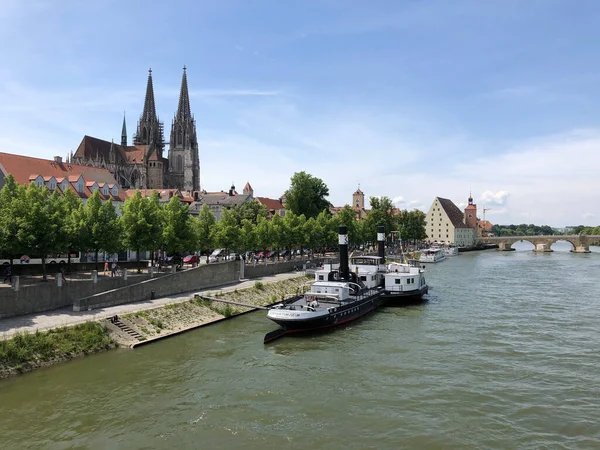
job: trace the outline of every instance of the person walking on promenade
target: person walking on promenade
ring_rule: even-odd
[[[113,262],[111,268],[111,277],[117,276],[116,275],[117,266],[116,262]]]
[[[12,270],[10,266],[8,266],[5,271],[5,275],[4,278],[3,283],[6,283],[7,278],[12,286]]]
[[[106,277],[108,270],[109,272],[109,263],[107,260],[104,264],[104,274]]]

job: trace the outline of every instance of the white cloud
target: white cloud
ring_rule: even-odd
[[[509,194],[507,191],[499,191],[495,193],[489,190],[485,190],[481,195],[479,200],[484,206],[489,207],[502,207],[506,205],[508,200]]]

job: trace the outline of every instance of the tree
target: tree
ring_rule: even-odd
[[[196,230],[198,246],[201,251],[210,252],[214,247],[214,236],[216,224],[216,218],[206,203],[204,204],[200,211],[196,225]]]
[[[189,214],[187,206],[180,201],[175,195],[164,208],[163,213],[163,231],[162,240],[166,251],[172,255],[178,254],[194,247],[196,239],[194,231],[194,224],[193,220]]]
[[[82,232],[82,223],[79,219],[83,205],[80,199],[74,193],[71,189],[67,189],[61,197],[60,205],[63,218],[63,225],[59,234],[60,248],[60,252],[68,252],[67,267],[69,273],[71,269],[71,255],[72,251],[81,251],[83,239]]]
[[[398,230],[402,241],[413,241],[413,243],[423,240],[427,238],[426,227],[426,214],[419,210],[416,209],[409,212],[405,210],[400,213],[398,217]]]
[[[326,198],[329,194],[328,188],[322,180],[302,171],[294,174],[291,178],[291,185],[286,194],[286,209],[290,210],[297,215],[304,214],[306,218],[316,217],[324,210],[328,210],[330,203]]]
[[[367,225],[366,223],[367,240],[373,243],[376,239],[377,231],[377,226],[384,225],[386,235],[389,235],[393,231],[397,231],[397,221],[395,214],[396,209],[393,204],[391,198],[383,196],[385,197],[370,197],[370,203],[371,209],[367,215],[366,219]]]
[[[16,238],[33,254],[42,258],[42,267],[43,281],[47,281],[46,258],[48,254],[58,250],[61,243],[59,237],[59,231],[63,225],[62,211],[60,205],[60,195],[57,190],[51,195],[47,187],[41,188],[32,183],[27,188],[25,195],[25,213],[22,217]]]
[[[352,207],[346,204],[334,217],[334,221],[335,223],[334,228],[340,225],[347,225],[349,245],[357,245],[361,243],[357,232],[358,230],[358,223],[356,219],[356,214]]]
[[[253,200],[255,201],[248,201],[240,205],[234,206],[231,210],[239,226],[241,226],[244,219],[248,219],[255,225],[260,217],[268,218],[268,212],[265,206],[258,202],[259,201]]]
[[[13,259],[17,258],[24,254],[27,250],[17,238],[18,233],[23,216],[26,214],[25,203],[25,187],[20,185],[15,181],[13,176],[9,174],[5,179],[5,184],[0,191],[0,254],[6,255],[11,260],[11,270],[13,263]]]
[[[103,205],[100,197],[99,190],[95,190],[82,209],[81,222],[82,242],[86,250],[91,250],[95,255],[95,263],[96,271],[98,268],[98,254],[100,250],[110,253],[116,252],[120,247],[120,228],[119,219],[111,199],[107,200]]]
[[[222,212],[220,219],[216,226],[215,235],[215,240],[218,245],[226,250],[236,249],[238,248],[239,230],[237,222],[232,211],[225,209]]]
[[[162,228],[160,218],[160,206],[151,199],[143,198],[139,190],[137,190],[134,195],[127,200],[124,205],[121,220],[123,235],[123,243],[124,247],[136,250],[138,266],[138,273],[140,270],[140,255],[141,251],[154,250],[162,234]]]
[[[247,251],[255,249],[257,244],[257,240],[256,225],[249,219],[242,219],[242,225],[240,231],[239,247],[242,252],[246,253]]]
[[[274,245],[273,230],[271,221],[265,218],[259,218],[256,228],[257,240],[257,244],[260,250],[266,251]]]

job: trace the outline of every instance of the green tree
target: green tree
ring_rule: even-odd
[[[214,239],[214,235],[216,227],[216,218],[206,203],[201,208],[196,226],[196,230],[199,250],[209,252],[215,248]],[[207,260],[208,262],[208,255]]]
[[[358,223],[356,219],[356,214],[352,207],[346,204],[334,217],[334,228],[340,225],[347,225],[349,245],[356,246],[361,243],[358,233]]]
[[[138,270],[140,273],[140,255],[142,251],[154,250],[162,234],[162,224],[160,218],[160,205],[150,198],[143,198],[139,190],[124,203],[121,220],[123,245],[127,248],[136,250]]]
[[[225,249],[227,253],[231,249],[237,249],[240,235],[238,225],[234,215],[229,209],[224,209],[221,214],[220,221],[216,224],[215,239],[218,246]]]
[[[393,204],[390,198],[385,196],[380,198],[376,197],[370,197],[370,204],[371,208],[366,217],[366,226],[367,240],[370,242],[376,242],[377,226],[382,225],[384,226],[386,235],[388,235],[392,232],[397,230],[397,220],[395,216],[396,209]]]
[[[421,241],[427,238],[426,227],[426,214],[419,210],[416,209],[409,212],[406,210],[402,211],[398,216],[398,230],[402,241],[408,242],[412,241],[414,243]]]
[[[5,184],[0,191],[0,254],[5,255],[11,262],[11,270],[13,265],[13,260],[28,252],[28,250],[17,237],[22,220],[26,213],[25,200],[25,187],[16,183],[13,176],[9,174],[5,179]]]
[[[67,189],[61,197],[60,205],[63,218],[63,225],[59,237],[59,245],[61,253],[68,252],[67,267],[67,271],[71,272],[71,253],[74,251],[79,252],[83,247],[84,240],[82,230],[82,221],[78,219],[82,216],[83,204],[81,200],[71,189]]]
[[[253,200],[255,201],[247,201],[243,204],[234,206],[231,210],[239,226],[240,226],[245,218],[251,221],[255,224],[257,223],[260,217],[268,218],[268,212],[265,206],[258,202],[259,201]]]
[[[47,187],[41,188],[32,183],[27,188],[25,195],[25,210],[26,212],[22,218],[16,238],[28,249],[31,254],[41,257],[42,263],[42,267],[43,281],[47,281],[47,276],[46,259],[48,254],[59,250],[60,243],[59,232],[63,225],[63,218],[61,213],[60,200],[60,195],[57,190],[51,195]]]
[[[95,263],[96,271],[98,268],[98,254],[100,250],[110,253],[114,253],[120,249],[120,229],[119,218],[111,199],[107,200],[103,205],[100,195],[99,190],[96,190],[88,200],[82,210],[81,221],[81,230],[83,237],[83,242],[85,250],[92,251],[95,255]]]
[[[257,240],[257,244],[260,250],[266,252],[266,250],[270,249],[274,244],[273,229],[271,221],[265,218],[259,218],[256,228]]]
[[[250,219],[242,219],[242,225],[240,230],[239,249],[245,253],[256,248],[257,243],[257,239],[256,226]]]
[[[290,210],[298,215],[304,214],[306,218],[317,217],[323,210],[327,210],[331,206],[329,201],[325,198],[329,196],[329,190],[326,184],[322,180],[302,171],[294,174],[291,179],[291,185],[286,194],[286,209]]]
[[[194,224],[193,220],[189,214],[188,207],[184,204],[174,195],[163,210],[163,231],[162,242],[166,251],[172,255],[179,254],[196,246],[196,236],[194,232]]]

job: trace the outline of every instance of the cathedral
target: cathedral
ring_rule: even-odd
[[[128,145],[125,116],[123,122],[120,145],[85,135],[75,153],[70,156],[70,163],[108,169],[119,184],[126,189],[155,189],[174,188],[183,191],[200,191],[199,155],[195,120],[191,112],[187,80],[186,68],[184,67],[177,111],[172,122],[169,145],[168,159],[163,156],[165,145],[163,124],[157,116],[155,103],[151,68],[149,71],[143,111],[138,121],[132,144]]]

